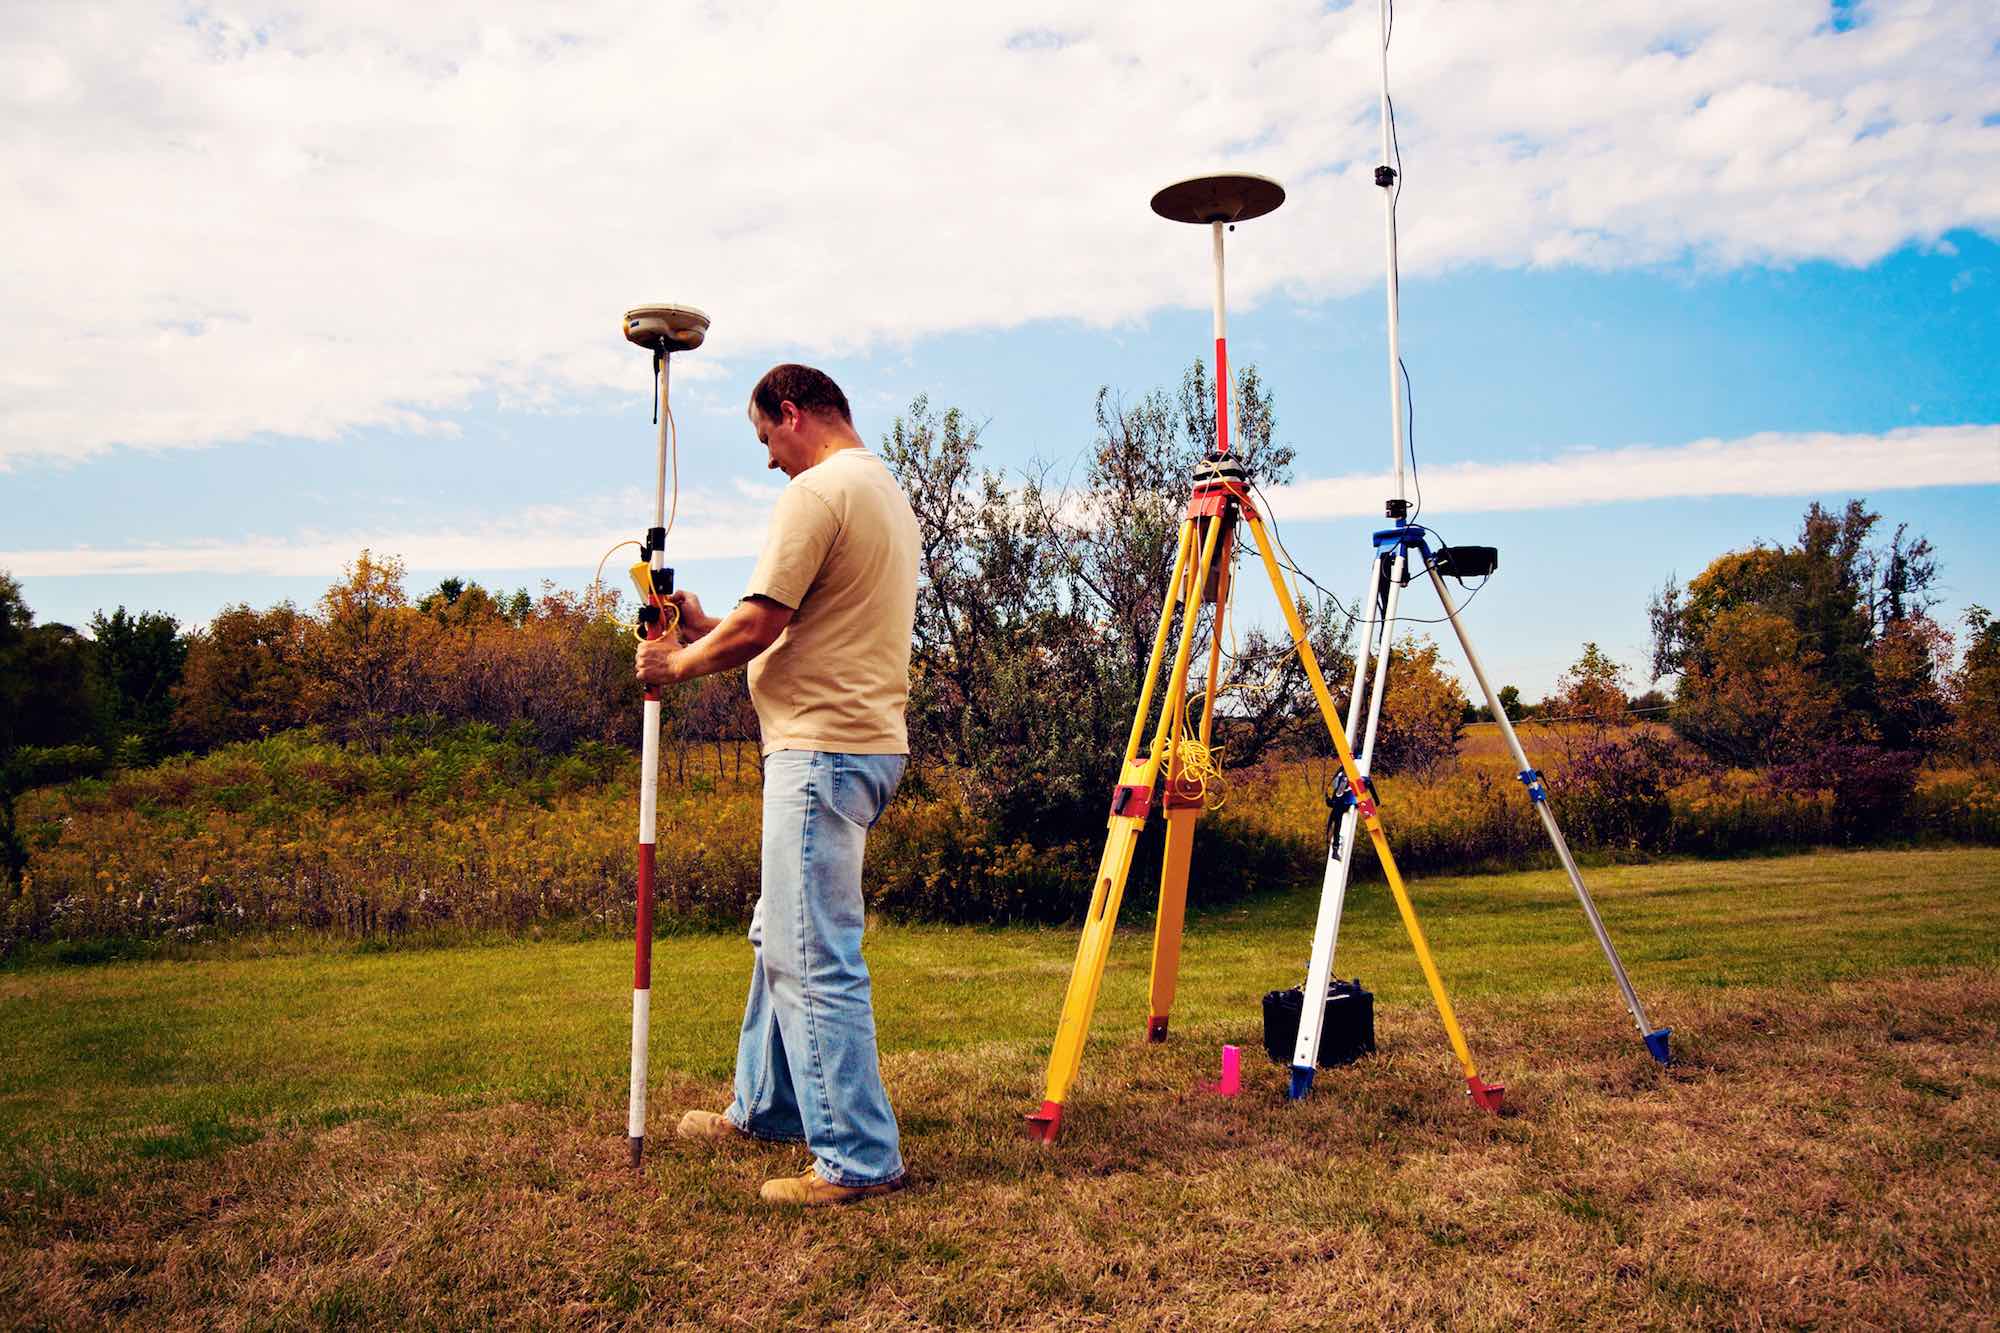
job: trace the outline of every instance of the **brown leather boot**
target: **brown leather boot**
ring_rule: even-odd
[[[825,1181],[815,1169],[809,1169],[798,1176],[767,1180],[760,1189],[760,1199],[767,1203],[792,1206],[816,1206],[851,1203],[896,1192],[904,1188],[906,1177],[899,1177],[894,1180],[865,1186],[844,1186]]]

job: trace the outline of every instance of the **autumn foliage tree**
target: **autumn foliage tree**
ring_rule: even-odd
[[[378,749],[402,726],[479,724],[511,732],[550,752],[565,752],[583,741],[635,745],[640,690],[633,676],[631,633],[614,622],[619,608],[615,594],[546,588],[539,598],[495,596],[475,582],[449,578],[414,602],[408,594],[402,561],[362,552],[309,614],[286,602],[260,612],[244,605],[229,608],[191,636],[185,669],[174,693],[174,730],[180,742],[198,749],[316,724],[335,737]],[[666,690],[662,707],[671,728],[690,690]]]
[[[1812,504],[1791,545],[1761,544],[1717,558],[1683,589],[1671,581],[1652,602],[1655,677],[1679,673],[1671,719],[1675,729],[1718,759],[1752,768],[1798,763],[1830,745],[1869,745],[1895,750],[1912,750],[1935,737],[1945,718],[1940,654],[1949,649],[1926,614],[1937,567],[1930,543],[1899,526],[1887,543],[1870,544],[1880,516],[1855,499],[1838,514]]]
[[[321,598],[320,613],[307,634],[308,710],[338,737],[378,749],[396,717],[420,711],[424,663],[439,632],[435,621],[412,606],[403,585],[405,566],[398,557],[376,558],[365,548]]]
[[[1811,504],[1793,544],[1756,546],[1720,557],[1682,590],[1670,582],[1652,604],[1655,672],[1679,672],[1671,720],[1676,730],[1721,762],[1765,769],[1779,788],[1830,793],[1844,837],[1869,837],[1897,815],[1914,787],[1917,765],[1947,729],[1949,638],[1927,615],[1938,567],[1930,542],[1899,526],[1885,543],[1872,539],[1881,517],[1856,499],[1838,513]]]
[[[174,690],[173,731],[179,743],[197,749],[271,735],[306,723],[308,716],[306,697],[307,618],[289,601],[258,611],[243,603],[226,609],[191,636],[181,678]]]
[[[1550,777],[1549,787],[1569,831],[1594,845],[1649,851],[1665,850],[1672,828],[1671,792],[1676,785],[1708,771],[1706,763],[1673,737],[1655,726],[1633,725],[1628,696],[1629,677],[1624,667],[1593,642],[1586,642],[1578,659],[1559,675],[1554,692],[1543,701],[1540,714],[1559,748],[1561,769]]]
[[[417,614],[430,623],[413,637],[419,656],[411,686],[423,714],[451,723],[475,722],[520,731],[545,751],[564,752],[585,741],[630,745],[636,741],[640,689],[632,674],[632,634],[617,624],[618,600],[609,590],[574,592],[549,586],[526,607],[505,605],[476,583],[447,580],[417,603]],[[663,692],[663,716],[671,738],[689,689],[675,688]]]
[[[1542,711],[1546,717],[1585,724],[1589,728],[1598,729],[1625,721],[1628,714],[1629,675],[1623,666],[1607,654],[1594,642],[1586,642],[1578,659],[1558,676],[1554,692],[1543,701]]]
[[[1968,638],[1964,657],[1952,680],[1952,692],[1956,697],[1956,720],[1951,733],[1951,744],[1961,757],[1978,764],[2000,764],[2000,625],[1983,606],[1973,605],[1965,614],[1964,623]]]
[[[1467,701],[1462,686],[1442,663],[1438,646],[1425,636],[1406,636],[1394,646],[1372,771],[1384,775],[1403,773],[1429,774],[1455,760]]]

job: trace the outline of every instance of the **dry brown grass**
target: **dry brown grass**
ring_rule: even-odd
[[[1015,1122],[1038,1072],[1038,1046],[1018,1041],[889,1056],[886,1072],[903,1117],[914,1188],[861,1209],[774,1215],[753,1200],[759,1179],[799,1167],[795,1152],[748,1146],[712,1152],[661,1139],[642,1177],[621,1170],[620,1107],[421,1101],[331,1127],[289,1128],[193,1161],[94,1161],[88,1139],[49,1149],[37,1177],[1,1197],[0,1322],[69,1327],[115,1322],[177,1327],[620,1324],[1234,1328],[1348,1325],[1666,1325],[1969,1327],[1993,1320],[2000,1214],[1993,1185],[2000,1146],[2000,982],[1984,969],[1803,990],[1680,990],[1669,998],[1685,1063],[1659,1072],[1601,1003],[1470,1003],[1464,1016],[1485,1049],[1515,1051],[1510,1113],[1496,1120],[1470,1110],[1440,1049],[1434,1017],[1411,1005],[1384,1012],[1381,1057],[1323,1077],[1314,1097],[1290,1106],[1266,1076],[1232,1102],[1194,1091],[1225,1031],[1211,1024],[1154,1049],[1115,1037],[1094,1047],[1062,1146],[1051,1152],[1019,1138]],[[680,1105],[719,1105],[723,1084],[680,1078],[659,1090],[656,1134]]]

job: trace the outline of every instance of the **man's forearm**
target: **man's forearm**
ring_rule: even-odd
[[[681,651],[677,664],[683,677],[703,676],[740,667],[758,656],[775,641],[777,634],[771,631],[765,621],[748,608],[749,603],[740,603],[737,608],[714,623],[713,627]]]

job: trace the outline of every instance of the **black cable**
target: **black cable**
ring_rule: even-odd
[[[1410,518],[1413,522],[1423,511],[1423,499],[1414,434],[1414,396],[1407,368],[1399,354],[1398,365],[1402,373],[1405,389],[1404,398],[1407,424],[1405,437],[1410,459],[1411,479],[1416,491],[1416,504]]]
[[[1348,611],[1340,599],[1299,568],[1284,544],[1268,497],[1254,480],[1251,484],[1260,503],[1279,556],[1277,563],[1284,569],[1302,579],[1333,605],[1336,611],[1352,626],[1360,624],[1362,619],[1359,613]],[[1481,578],[1477,586],[1468,586],[1464,578],[1447,574],[1469,591],[1465,601],[1458,606],[1454,614],[1462,614],[1492,578],[1490,574]],[[1397,623],[1429,625],[1449,623],[1454,617],[1421,618],[1398,614]],[[1450,545],[1434,526],[1424,529],[1438,536],[1440,549]],[[1406,588],[1414,575],[1407,572],[1403,582]]]
[[[1337,596],[1326,589],[1300,568],[1284,543],[1268,497],[1257,482],[1251,481],[1251,485],[1260,503],[1262,512],[1269,520],[1269,528],[1280,559],[1275,561],[1284,569],[1305,581],[1327,601],[1331,602],[1336,611],[1351,627],[1361,622],[1361,617],[1356,612],[1349,612]]]

